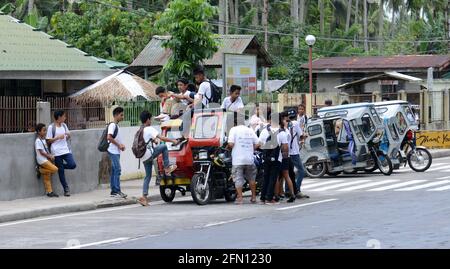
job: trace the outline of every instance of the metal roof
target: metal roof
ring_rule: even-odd
[[[218,37],[220,43],[219,50],[215,53],[211,59],[205,60],[204,65],[210,67],[218,67],[222,66],[223,60],[223,53],[248,54],[253,54],[258,56],[257,59],[258,65],[265,66],[273,66],[273,61],[267,51],[262,47],[257,39],[255,35],[222,35]],[[129,69],[136,73],[137,72],[143,73],[143,68],[149,68],[149,75],[159,72],[167,62],[172,52],[168,49],[163,48],[162,43],[170,38],[170,36],[154,36],[143,50],[131,64],[130,63]]]
[[[67,44],[8,15],[0,15],[0,71],[42,71],[46,72],[59,71],[78,71],[99,72],[99,78],[114,72],[106,65],[96,59],[77,49],[72,46]]]
[[[450,65],[450,55],[398,55],[396,56],[375,56],[353,57],[327,57],[314,60],[312,64],[313,71],[318,73],[327,72],[348,72],[354,70],[355,72],[364,70],[365,71],[377,69],[384,70],[420,70],[432,67],[440,71],[446,68]],[[308,69],[308,64],[303,64],[301,68]]]
[[[384,72],[381,74],[376,75],[367,77],[357,80],[346,83],[336,86],[334,87],[338,89],[343,88],[347,88],[356,85],[369,82],[370,81],[385,78],[394,78],[411,82],[421,82],[424,80],[423,79],[403,74],[394,71],[390,72]]]

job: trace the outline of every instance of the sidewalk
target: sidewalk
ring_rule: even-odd
[[[86,193],[74,194],[70,197],[49,198],[45,196],[9,201],[0,201],[0,223],[53,215],[92,210],[103,208],[136,204],[138,199],[142,193],[143,178],[138,180],[129,180],[121,182],[122,191],[128,195],[128,199],[111,198],[110,195],[109,185],[106,184],[102,185],[96,190]],[[151,201],[157,201],[161,200],[158,186],[155,186],[155,178],[152,178],[149,193],[149,197]],[[433,158],[450,157],[450,149],[442,150],[429,150]]]
[[[110,193],[109,185],[103,184],[93,191],[85,193],[74,194],[70,197],[49,198],[45,196],[21,199],[10,201],[0,201],[0,223],[53,215],[84,211],[110,207],[128,205],[137,203],[137,199],[142,195],[142,190],[143,179],[129,180],[120,182],[122,191],[128,195],[127,199],[111,198]],[[151,185],[149,191],[149,197],[150,201],[154,201],[161,200],[159,186],[155,186],[155,178],[152,178]]]

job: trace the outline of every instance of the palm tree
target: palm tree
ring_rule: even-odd
[[[379,8],[378,13],[379,11],[378,24],[378,40],[381,41],[383,37],[384,16],[384,0],[379,0]],[[384,45],[380,42],[378,43],[379,53],[381,54],[383,46],[381,45]]]
[[[352,8],[352,0],[348,0],[347,7],[347,12],[346,21],[345,32],[348,32],[350,25],[351,14]]]
[[[318,0],[318,4],[320,15],[320,31],[322,37],[324,34],[324,23],[325,25],[324,16],[324,0]]]

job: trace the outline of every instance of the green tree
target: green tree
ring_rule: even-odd
[[[132,12],[125,9],[121,5],[120,1],[108,0],[101,0],[105,4],[100,4],[88,1],[80,4],[76,11],[62,12],[58,12],[54,14],[51,20],[52,29],[50,33],[67,42],[74,45],[78,48],[98,57],[129,63],[138,55],[149,41],[154,31],[153,25],[154,21],[154,16],[142,9]]]
[[[207,0],[175,0],[170,2],[168,7],[157,21],[156,26],[163,32],[168,34],[172,37],[163,43],[164,47],[170,49],[172,53],[167,64],[163,67],[163,80],[168,83],[181,76],[188,77],[192,74],[193,68],[207,59],[211,58],[218,49],[218,42],[216,36],[211,31],[211,26],[209,22],[217,13],[217,9],[209,4]]]

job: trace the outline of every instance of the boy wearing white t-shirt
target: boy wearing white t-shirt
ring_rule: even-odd
[[[68,142],[71,136],[68,128],[65,123],[66,119],[66,113],[62,110],[56,110],[54,113],[54,123],[50,124],[48,127],[46,138],[47,143],[50,145],[50,151],[55,157],[55,164],[58,168],[59,179],[64,190],[64,196],[70,196],[70,192],[68,184],[65,177],[65,170],[68,169],[72,170],[76,168],[76,164],[71,150]]]
[[[237,85],[232,85],[230,88],[230,96],[226,97],[223,102],[221,108],[227,110],[225,111],[238,112],[244,108],[244,104],[241,97],[240,96],[241,87]]]
[[[173,139],[168,138],[160,135],[158,131],[155,128],[151,127],[151,113],[147,111],[143,111],[140,115],[140,118],[144,128],[143,138],[147,146],[146,152],[142,158],[145,169],[146,175],[144,179],[143,188],[143,196],[137,200],[142,206],[148,206],[149,201],[148,198],[148,191],[150,182],[152,175],[152,168],[153,160],[162,154],[163,158],[163,164],[165,168],[165,174],[170,175],[178,167],[175,165],[170,165],[169,160],[169,156],[168,149],[166,144],[161,144],[154,146],[154,141],[159,140],[166,142],[172,143],[173,146],[179,143],[179,140]]]
[[[251,202],[256,203],[256,179],[257,169],[254,162],[254,151],[259,145],[259,140],[255,133],[250,128],[241,124],[230,129],[228,141],[228,148],[232,148],[232,172],[237,192],[236,204],[243,204],[242,191],[246,179],[249,183],[252,194]]]
[[[119,125],[118,127],[119,122],[123,121],[124,117],[124,109],[121,107],[116,107],[113,111],[114,122],[110,123],[108,127],[108,134],[107,139],[110,144],[107,151],[112,163],[112,168],[110,180],[111,192],[111,196],[114,197],[126,198],[128,196],[122,192],[120,186],[120,180],[121,170],[120,157],[121,151],[125,151],[125,146],[122,141],[120,130]]]
[[[39,176],[42,176],[45,190],[47,197],[58,197],[58,195],[54,193],[52,189],[51,176],[57,172],[58,168],[53,163],[55,157],[51,154],[45,138],[46,136],[47,130],[44,124],[40,123],[35,128],[37,135],[37,137],[35,141],[36,161],[38,165]]]

